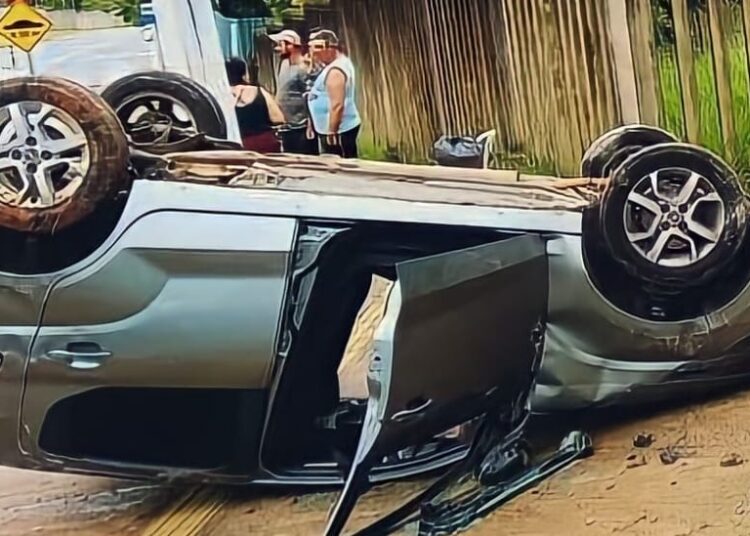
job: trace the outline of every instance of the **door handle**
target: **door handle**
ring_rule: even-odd
[[[419,416],[432,406],[433,401],[431,398],[426,400],[419,400],[416,406],[399,412],[393,415],[390,419],[394,422],[402,423],[413,419]]]
[[[100,350],[87,351],[53,350],[48,351],[44,356],[49,360],[63,363],[71,368],[79,370],[91,370],[100,367],[107,358],[111,357],[111,352],[99,349]]]

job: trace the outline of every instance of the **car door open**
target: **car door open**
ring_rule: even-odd
[[[359,496],[369,482],[369,470],[379,459],[400,449],[415,445],[489,411],[526,402],[540,359],[548,291],[547,261],[544,241],[537,235],[527,235],[503,241],[396,264],[396,279],[390,294],[384,319],[378,329],[368,377],[369,401],[360,441],[344,488],[329,520],[327,534],[340,534]]]

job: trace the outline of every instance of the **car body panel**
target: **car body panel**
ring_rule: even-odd
[[[540,361],[548,292],[547,258],[543,240],[539,236],[529,235],[396,264],[397,277],[389,297],[385,315],[376,333],[375,347],[368,377],[370,397],[362,433],[346,485],[332,514],[327,534],[338,534],[369,474],[373,461],[386,454],[411,445],[418,445],[432,436],[496,408],[524,407]]]
[[[155,38],[155,27],[131,27],[123,26],[114,28],[95,28],[84,30],[73,30],[51,31],[48,37],[41,41],[34,51],[33,62],[21,60],[17,65],[14,76],[51,76],[67,78],[78,82],[99,94],[107,85],[128,73],[163,69],[159,48],[159,43]]]
[[[50,279],[46,277],[21,278],[8,275],[0,275],[0,341],[0,431],[0,464],[17,465],[21,463],[18,445],[18,419],[20,411],[19,404],[21,398],[23,374],[28,354],[40,317],[46,291],[50,283]]]
[[[654,322],[635,317],[615,307],[600,293],[587,275],[580,236],[555,236],[548,241],[550,265],[550,299],[545,354],[533,400],[535,411],[551,411],[623,403],[641,403],[669,398],[681,386],[683,392],[696,392],[702,383],[707,387],[734,380],[744,372],[735,362],[747,354],[747,342],[750,331],[750,288],[744,287],[733,302],[711,314],[679,322]]]
[[[156,212],[137,219],[113,245],[86,266],[56,280],[49,293],[39,333],[32,347],[27,375],[22,417],[24,448],[44,458],[37,445],[44,417],[52,404],[99,387],[234,389],[267,390],[270,385],[280,320],[286,288],[289,260],[298,223],[292,219],[182,212]],[[112,355],[91,359],[76,349],[83,343]],[[72,350],[77,357],[73,360],[59,359],[58,353]]]

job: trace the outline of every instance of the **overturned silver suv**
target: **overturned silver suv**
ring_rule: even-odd
[[[581,179],[530,177],[511,171],[473,170],[248,153],[199,133],[173,138],[168,119],[139,125],[137,132],[158,132],[154,140],[140,140],[103,99],[65,79],[23,78],[0,83],[0,463],[54,471],[236,483],[347,484],[329,525],[329,534],[339,533],[357,495],[369,484],[481,459],[484,490],[465,503],[477,515],[522,486],[496,466],[521,460],[516,447],[530,410],[542,412],[663,399],[743,381],[750,370],[746,357],[750,302],[750,243],[747,237],[747,200],[733,171],[716,156],[653,127],[636,125],[613,130],[596,141],[583,158]],[[373,275],[392,282],[369,364],[367,399],[343,399],[337,373],[358,311],[366,298]],[[582,455],[591,446],[583,436],[574,436],[541,468],[519,470],[528,484]],[[434,488],[413,509],[437,497]]]

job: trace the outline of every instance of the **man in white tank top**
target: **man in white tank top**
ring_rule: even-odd
[[[308,104],[313,126],[320,140],[321,153],[336,154],[345,158],[358,158],[357,139],[361,123],[361,119],[356,104],[356,71],[349,57],[341,51],[339,40],[336,34],[329,30],[320,30],[311,34],[308,42],[313,61],[320,63],[323,67],[312,86],[308,96]]]

